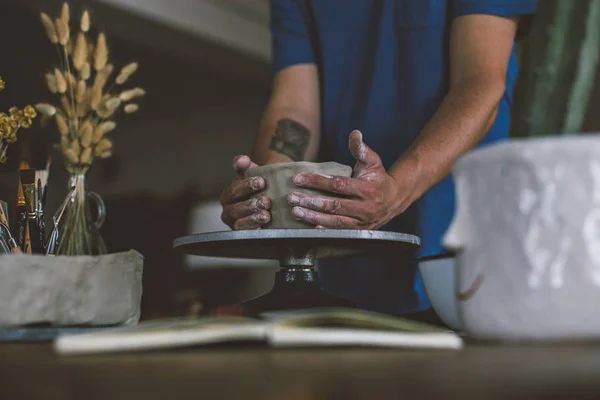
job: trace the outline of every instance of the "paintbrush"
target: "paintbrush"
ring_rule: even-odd
[[[42,247],[43,253],[45,253],[46,241],[45,228],[44,205],[44,192],[46,188],[47,184],[47,174],[46,170],[39,170],[35,171],[36,193],[36,215],[38,224],[39,240],[40,246]]]
[[[29,231],[29,237],[31,245],[31,254],[44,254],[42,243],[41,245],[40,241],[39,223],[37,209],[38,200],[37,202],[36,173],[35,169],[25,169],[20,171],[20,177],[26,204],[27,227]]]
[[[19,176],[18,183],[18,194],[15,209],[14,223],[12,231],[16,234],[16,240],[18,245],[27,253],[26,243],[27,219],[25,198],[21,181]],[[19,171],[30,168],[28,162],[23,160],[19,164]]]
[[[8,210],[7,202],[3,201],[0,201],[0,223],[4,223],[5,225],[10,226],[9,223],[7,215],[7,208]]]
[[[62,204],[56,212],[53,218],[53,228],[47,243],[46,250],[46,255],[55,255],[58,248],[59,234],[59,225],[69,202],[72,196],[76,189],[72,188],[68,195],[65,199]]]
[[[41,233],[43,237],[44,243],[44,249],[47,253],[47,245],[48,243],[45,236],[45,222],[44,213],[46,204],[47,194],[47,189],[50,173],[52,162],[52,157],[50,154],[47,159],[46,168],[43,175],[42,180],[42,193],[41,206],[42,214],[40,218],[41,222],[43,223],[43,227],[41,227]]]
[[[0,228],[7,227],[3,230],[0,230],[0,244],[2,248],[2,253],[10,253],[12,247],[9,243],[12,236],[9,227],[7,215],[7,203],[4,201],[0,201]]]
[[[24,253],[28,254],[32,254],[32,249],[30,235],[29,229],[29,225],[27,222],[27,218],[26,216],[24,239],[23,250],[24,248]]]
[[[49,178],[50,174],[50,170],[52,162],[52,157],[48,155],[47,162],[44,176],[42,180],[42,207],[45,208],[47,193],[47,185]]]
[[[11,252],[10,246],[5,238],[4,233],[2,233],[0,235],[0,254],[10,254]],[[4,225],[0,223],[0,228]],[[3,228],[2,231],[3,232]]]
[[[7,253],[9,252],[15,254],[22,254],[21,248],[17,244],[10,231],[9,227],[4,222],[0,222],[0,231],[5,232],[0,235],[0,239],[1,239],[3,243],[4,248],[4,244],[8,245]]]

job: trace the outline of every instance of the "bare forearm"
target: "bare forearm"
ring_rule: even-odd
[[[314,161],[317,155],[319,132],[317,120],[293,108],[276,107],[269,107],[265,113],[259,128],[259,133],[254,145],[253,158],[259,165],[279,162],[302,161]]]
[[[291,66],[284,69],[277,74],[274,80],[272,94],[260,124],[259,131],[254,146],[253,157],[256,163],[261,164],[295,161],[314,161],[317,156],[319,140],[320,113],[319,84],[317,68],[314,64]]]
[[[451,89],[433,118],[428,122],[415,142],[391,168],[388,172],[396,179],[403,179],[409,170],[416,181],[415,186],[414,201],[450,173],[453,165],[459,157],[477,145],[485,135],[491,126],[496,116],[498,105],[504,92],[504,85],[499,81],[494,84],[490,83],[490,79],[471,79],[456,85]]]

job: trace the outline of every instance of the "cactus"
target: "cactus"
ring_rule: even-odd
[[[539,2],[537,11],[532,23],[530,34],[523,50],[519,75],[516,85],[513,112],[513,124],[511,128],[511,137],[526,137],[548,135],[575,134],[580,132],[594,82],[600,52],[600,0],[545,0]]]

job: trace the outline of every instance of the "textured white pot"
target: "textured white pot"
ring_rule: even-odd
[[[600,303],[600,135],[572,136],[506,142],[472,152],[457,162],[453,172],[457,186],[457,215],[444,239],[445,246],[458,252],[458,309],[466,332],[475,338],[514,340],[600,338],[600,313],[597,308]]]

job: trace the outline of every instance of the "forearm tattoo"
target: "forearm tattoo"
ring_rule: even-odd
[[[282,119],[278,121],[276,129],[269,148],[272,150],[285,155],[294,161],[303,161],[310,142],[311,133],[309,129],[300,123],[290,119]]]

